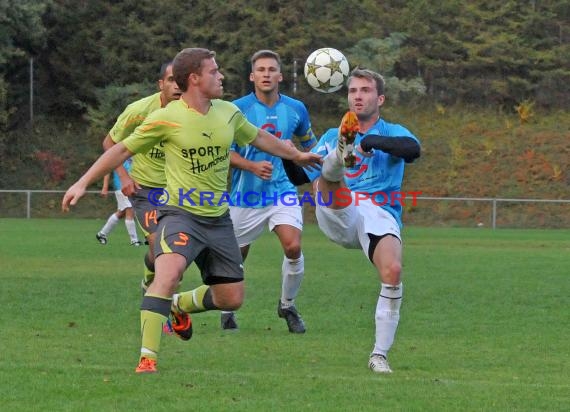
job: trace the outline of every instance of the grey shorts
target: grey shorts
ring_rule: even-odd
[[[176,253],[182,255],[186,258],[188,267],[194,261],[200,270],[203,282],[207,285],[223,283],[230,283],[242,281],[244,277],[242,256],[235,237],[232,222],[228,211],[220,217],[207,217],[196,215],[176,207],[165,206],[159,209],[157,236],[154,253],[156,257],[166,253]]]
[[[156,232],[158,225],[158,211],[157,206],[149,202],[149,195],[152,190],[157,190],[154,188],[146,187],[142,186],[135,194],[129,197],[129,199],[133,207],[137,221],[145,237]]]

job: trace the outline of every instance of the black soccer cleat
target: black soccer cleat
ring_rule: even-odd
[[[278,303],[277,313],[280,318],[285,318],[290,333],[305,333],[306,330],[304,322],[294,305],[286,308],[283,308],[280,300]]]
[[[108,240],[106,235],[100,232],[99,231],[96,235],[96,238],[100,244],[105,245],[108,243]]]
[[[220,318],[221,324],[221,328],[224,330],[236,330],[238,329],[238,325],[235,316],[234,312],[222,312]]]

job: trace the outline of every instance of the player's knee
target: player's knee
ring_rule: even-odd
[[[401,262],[397,261],[393,261],[388,264],[384,265],[381,270],[382,280],[385,283],[395,285],[399,284],[400,282],[402,267]]]
[[[288,242],[283,245],[283,248],[285,256],[290,259],[298,259],[301,254],[301,246],[300,242],[295,240],[295,241]]]
[[[232,283],[234,284],[224,285],[221,289],[219,286],[215,285],[210,288],[212,302],[215,307],[222,310],[236,310],[240,308],[243,302],[244,294],[243,283]]]
[[[218,302],[215,298],[214,302],[217,307],[223,310],[236,310],[240,308],[243,302],[243,295],[237,294],[232,294],[230,295],[226,295],[218,299]]]

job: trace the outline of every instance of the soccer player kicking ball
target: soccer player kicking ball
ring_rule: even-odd
[[[234,141],[241,145],[250,144],[274,155],[292,160],[304,166],[319,166],[321,158],[319,154],[301,152],[276,139],[269,133],[251,124],[234,104],[220,99],[223,94],[222,75],[215,60],[215,52],[201,48],[187,48],[178,53],[173,62],[173,75],[182,93],[180,99],[150,114],[134,133],[105,152],[79,180],[67,190],[62,201],[62,208],[65,212],[83,196],[88,186],[117,166],[134,153],[146,153],[155,145],[162,141],[165,155],[166,190],[170,196],[167,205],[159,211],[155,257],[155,278],[148,288],[141,305],[141,326],[142,342],[137,373],[155,373],[163,328],[173,307],[172,296],[186,268],[194,261],[199,267],[204,284],[193,291],[189,314],[211,310],[237,310],[243,302],[244,290],[243,263],[229,214],[227,202],[221,202],[225,193],[229,168],[229,150]],[[211,194],[207,203],[200,201],[201,193]]]
[[[381,75],[370,70],[356,68],[347,79],[349,112],[344,116],[339,129],[330,129],[322,137],[313,152],[325,155],[321,172],[305,170],[288,161],[283,161],[289,177],[297,185],[313,181],[316,193],[323,200],[317,202],[316,215],[319,227],[332,241],[344,247],[361,249],[377,270],[381,285],[375,312],[375,343],[369,358],[368,366],[373,372],[392,373],[386,358],[394,340],[399,320],[403,289],[401,278],[402,264],[401,216],[403,211],[401,202],[385,202],[386,197],[392,200],[391,194],[400,193],[405,165],[420,156],[420,145],[418,139],[403,126],[389,123],[380,118],[380,108],[384,102],[384,80]],[[347,189],[352,195],[347,203]]]

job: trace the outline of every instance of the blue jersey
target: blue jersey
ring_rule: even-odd
[[[388,211],[396,220],[401,227],[402,204],[397,199],[401,193],[401,187],[404,174],[405,161],[401,158],[392,156],[380,150],[374,150],[372,157],[365,157],[356,153],[356,162],[354,167],[346,168],[345,175],[345,183],[352,192],[362,192],[374,195],[377,204]],[[392,124],[380,119],[364,134],[358,133],[355,142],[355,147],[368,134],[374,134],[388,137],[407,136],[419,141],[409,130],[398,124]],[[324,156],[328,153],[336,149],[338,137],[338,128],[327,130],[312,151]],[[304,170],[312,182],[320,176],[320,170]]]
[[[115,191],[120,190],[121,190],[121,184],[120,179],[118,175],[114,170],[112,174],[113,180],[113,186]],[[131,169],[132,162],[132,158],[128,158],[123,164],[124,169],[125,168],[128,173],[130,173]]]
[[[279,99],[271,108],[260,101],[253,92],[234,101],[250,122],[271,133],[277,138],[285,140],[299,139],[301,146],[308,149],[317,142],[311,127],[308,111],[302,102],[284,95],[279,95]],[[237,206],[246,207],[239,199],[247,192],[255,192],[260,201],[249,207],[260,208],[273,203],[273,197],[286,193],[296,193],[296,188],[289,180],[284,170],[281,159],[258,149],[251,145],[240,147],[234,144],[231,149],[248,160],[256,162],[265,160],[272,163],[273,167],[271,180],[263,180],[251,172],[240,169],[234,168],[232,172],[231,197],[232,203]]]

